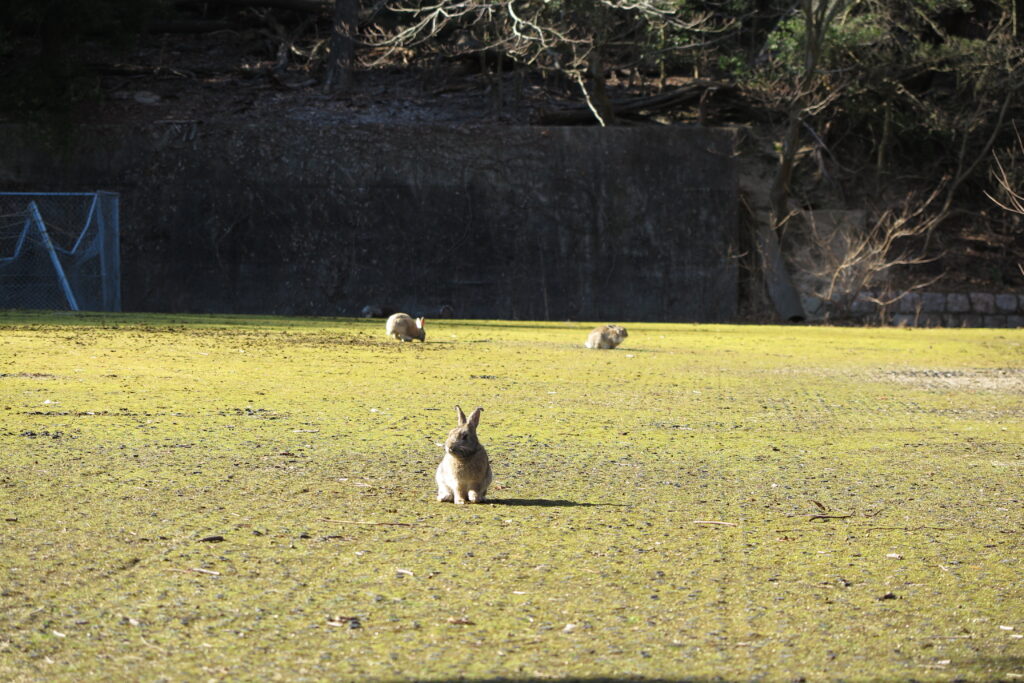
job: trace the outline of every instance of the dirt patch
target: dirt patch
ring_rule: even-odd
[[[1024,392],[1024,368],[995,368],[993,369],[960,369],[952,370],[930,369],[893,371],[882,373],[883,379],[916,388],[938,391],[960,390],[977,391]]]

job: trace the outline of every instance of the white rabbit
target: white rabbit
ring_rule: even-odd
[[[386,333],[391,336],[403,341],[409,341],[417,339],[425,343],[425,319],[421,317],[414,319],[406,313],[399,312],[392,315],[386,320]]]

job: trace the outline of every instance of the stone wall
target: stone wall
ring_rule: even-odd
[[[356,315],[367,303],[429,316],[446,304],[457,316],[526,319],[725,321],[735,318],[737,302],[736,229],[737,192],[731,133],[694,127],[582,128],[451,128],[420,126],[333,126],[285,119],[242,125],[165,121],[138,127],[94,127],[78,131],[71,147],[56,154],[26,127],[0,126],[0,189],[48,191],[109,190],[121,193],[123,308],[127,311]]]
[[[883,311],[872,299],[874,295],[869,292],[860,294],[851,307],[852,314],[868,322],[878,322],[884,320],[893,325],[910,326],[979,327],[1015,328],[1024,327],[1024,294],[1010,293],[986,293],[978,292],[962,293],[910,292]]]

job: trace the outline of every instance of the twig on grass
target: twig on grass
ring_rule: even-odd
[[[723,521],[707,520],[697,520],[693,521],[694,524],[715,525],[735,527],[739,526],[735,523],[727,522]]]
[[[856,525],[843,527],[851,531],[858,530],[868,532],[878,530],[893,530],[914,531],[927,529],[938,530],[953,530],[952,528],[946,527],[923,526],[913,527],[867,527]],[[817,530],[828,528],[823,525],[810,525],[812,526],[774,529],[773,531],[777,533]],[[816,516],[811,517],[810,519],[823,518],[844,518],[853,516],[854,515],[828,516]]]
[[[168,568],[168,571],[172,571],[184,573],[188,573],[192,572],[199,573],[216,576],[220,576],[222,574],[217,571],[200,568],[179,569],[177,568]]]
[[[830,514],[831,508],[816,500],[810,498],[810,502],[814,504],[819,509],[821,514],[816,514],[809,517],[809,521],[820,519],[824,520],[831,519],[842,519],[852,517],[854,513],[836,515]]]
[[[407,527],[416,526],[414,523],[396,522],[378,522],[368,521],[346,520],[337,520],[325,518],[320,518],[320,521],[337,524],[373,525],[399,526],[403,526]]]
[[[140,636],[140,639],[143,644],[162,653],[166,654],[167,650],[163,648],[149,642],[144,638]]]
[[[908,527],[903,527],[895,526],[893,527],[869,527],[865,529],[867,532],[878,530],[893,530],[914,531],[927,529],[934,530],[951,530],[951,528],[947,527],[926,526]]]

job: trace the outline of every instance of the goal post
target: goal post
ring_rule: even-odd
[[[121,311],[119,236],[119,194],[110,192],[85,193],[0,193],[0,308],[111,311]]]

